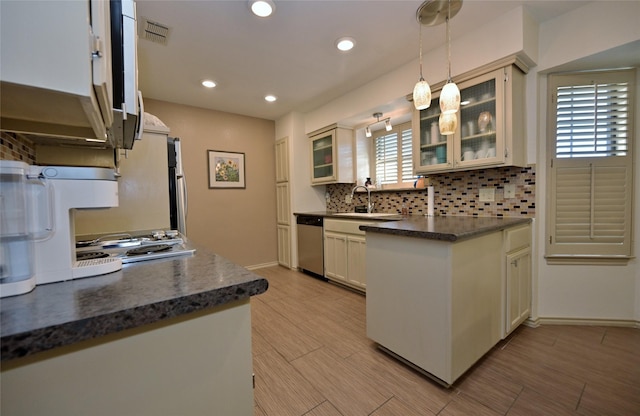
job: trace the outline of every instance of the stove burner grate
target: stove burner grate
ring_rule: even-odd
[[[150,254],[154,253],[168,250],[172,248],[172,245],[168,244],[158,244],[156,245],[152,245],[144,246],[129,250],[125,253],[127,257],[128,256],[134,256]]]
[[[76,255],[76,260],[78,261],[94,259],[103,258],[109,257],[109,254],[104,252],[96,251],[90,251],[88,252],[77,252]]]

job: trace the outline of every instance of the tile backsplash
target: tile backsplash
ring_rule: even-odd
[[[429,178],[434,189],[435,214],[448,216],[457,215],[526,217],[531,218],[535,217],[535,165],[525,167],[506,167],[429,175]],[[396,190],[372,191],[371,196],[376,212],[401,212],[402,205],[406,204],[410,215],[423,215],[427,213],[427,189],[419,190]],[[354,184],[333,184],[326,186],[330,199],[327,205],[327,211],[345,212],[354,211],[356,205],[366,205],[366,193],[357,193],[350,205],[345,202],[345,196],[350,195]],[[495,188],[495,200],[490,202],[480,202],[479,197],[479,188]],[[515,185],[515,198],[504,199],[504,186],[507,184]]]
[[[30,164],[35,164],[35,146],[31,141],[21,137],[19,138],[17,134],[3,131],[0,131],[0,160],[6,160],[21,161]]]

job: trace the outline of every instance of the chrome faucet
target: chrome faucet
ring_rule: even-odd
[[[351,199],[353,199],[355,192],[358,188],[364,188],[367,192],[368,203],[367,206],[367,213],[372,213],[374,208],[375,203],[371,203],[371,192],[369,188],[365,186],[361,185],[358,185],[353,188],[351,195]]]

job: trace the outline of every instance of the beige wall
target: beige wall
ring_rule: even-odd
[[[184,169],[187,179],[188,201],[187,234],[189,239],[243,266],[254,266],[277,263],[275,180],[275,123],[271,121],[166,102],[146,98],[144,110],[160,118],[171,130],[170,136],[181,138]],[[245,167],[246,189],[208,189],[207,150],[245,153]]]

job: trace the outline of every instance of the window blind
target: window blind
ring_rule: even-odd
[[[626,166],[599,166],[592,164],[584,166],[565,166],[556,168],[556,227],[555,238],[557,244],[576,243],[591,243],[620,244],[624,243],[626,229],[629,225],[626,219],[627,215],[625,208],[627,200],[628,179]]]
[[[375,136],[374,143],[375,169],[375,177],[383,184],[395,184],[405,182],[411,182],[415,180],[413,173],[412,144],[412,130],[408,122],[398,126],[394,126],[393,130],[389,132],[384,131],[380,131],[378,136]]]
[[[376,137],[375,143],[376,178],[383,184],[394,183],[398,183],[398,146],[397,133],[391,133]]]
[[[548,209],[546,258],[579,257],[588,258],[630,256],[632,252],[631,242],[633,185],[633,168],[631,147],[633,143],[633,96],[635,75],[633,70],[553,75],[549,77],[549,91],[553,104],[549,109],[549,121],[548,138],[552,154],[548,179]]]
[[[556,139],[556,156],[560,158],[575,157],[595,157],[624,156],[628,152],[629,84],[624,82],[587,85],[561,86],[557,88]]]
[[[406,129],[402,130],[401,145],[402,161],[401,168],[402,182],[409,182],[414,180],[413,170],[412,151],[412,129]]]

